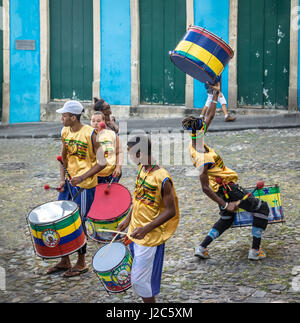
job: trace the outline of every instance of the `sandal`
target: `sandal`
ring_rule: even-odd
[[[71,268],[65,272],[63,276],[66,277],[73,277],[78,276],[82,274],[87,272],[88,270],[88,268],[81,269]]]
[[[53,274],[61,272],[64,272],[71,269],[71,267],[60,267],[57,265],[56,265],[52,267],[47,271],[47,275]]]

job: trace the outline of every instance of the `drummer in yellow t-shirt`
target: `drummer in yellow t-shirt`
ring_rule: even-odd
[[[129,227],[128,234],[133,243],[129,245],[134,258],[131,273],[131,283],[134,290],[143,300],[146,304],[155,302],[155,296],[159,294],[164,255],[165,242],[173,235],[177,227],[179,220],[179,214],[178,201],[172,178],[166,170],[157,164],[151,153],[151,142],[149,138],[145,136],[137,136],[129,140],[127,145],[130,157],[139,167],[133,198],[133,209],[131,214],[119,225],[118,230],[122,231]]]
[[[98,184],[103,183],[107,183],[112,182],[116,183],[120,180],[122,173],[123,156],[122,145],[119,136],[113,131],[107,128],[99,129],[100,124],[104,122],[104,116],[102,112],[95,111],[91,118],[91,126],[99,130],[97,137],[97,142],[99,142],[104,152],[104,154],[107,163],[105,168],[97,174],[98,180]]]
[[[195,247],[195,256],[202,258],[209,258],[208,250],[207,248],[210,243],[230,228],[234,220],[234,212],[240,207],[246,211],[254,213],[253,220],[252,234],[253,238],[252,243],[252,247],[249,251],[248,259],[253,260],[263,259],[266,255],[260,248],[262,233],[266,228],[268,223],[269,208],[267,203],[260,200],[252,196],[245,200],[241,200],[248,192],[238,185],[237,186],[238,177],[237,173],[225,166],[222,158],[211,148],[204,144],[204,135],[214,117],[220,88],[220,83],[213,87],[213,100],[207,117],[205,120],[189,117],[182,121],[183,128],[192,132],[192,141],[189,146],[189,150],[190,156],[195,167],[199,170],[201,186],[203,191],[210,199],[219,204],[220,212],[220,218],[214,225],[200,245]]]

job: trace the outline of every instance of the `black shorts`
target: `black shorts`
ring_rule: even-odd
[[[245,200],[240,203],[240,208],[241,208],[249,212],[254,213],[253,222],[253,226],[260,228],[264,230],[266,229],[268,222],[268,216],[270,211],[267,203],[251,195]],[[228,198],[226,198],[222,185],[217,193],[217,195],[220,197],[226,202],[233,202],[241,200],[248,192],[243,188],[236,184],[232,183],[228,185],[231,189],[227,189]],[[221,219],[226,221],[227,225],[231,226],[234,220],[234,213],[222,210],[220,206],[220,213]]]

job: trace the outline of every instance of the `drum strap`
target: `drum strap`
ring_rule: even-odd
[[[146,179],[149,174],[153,169],[156,165],[156,161],[155,161],[150,170],[148,170],[143,180],[141,185],[140,186],[140,187],[144,185],[142,184],[144,184]],[[143,165],[141,165],[138,173],[136,182],[138,186],[138,181],[140,178],[140,174],[143,167]]]
[[[66,179],[67,186],[71,197],[72,202],[74,199],[71,189],[70,184],[68,179]]]
[[[77,196],[83,192],[84,188],[79,188],[78,192],[76,193],[72,199],[73,202]]]

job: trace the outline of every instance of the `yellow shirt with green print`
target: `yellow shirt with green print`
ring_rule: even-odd
[[[77,177],[82,175],[91,169],[95,165],[96,161],[96,157],[93,148],[92,136],[95,131],[95,129],[88,125],[84,125],[80,130],[76,132],[72,132],[69,127],[64,127],[61,132],[61,137],[65,145],[66,149],[67,169],[71,176],[72,177]],[[89,189],[95,187],[97,184],[97,176],[92,176],[77,185],[82,188]]]
[[[132,239],[135,243],[145,246],[154,247],[166,242],[174,233],[179,223],[179,211],[178,200],[172,179],[169,173],[165,169],[161,168],[153,171],[148,174],[143,170],[142,164],[139,169],[139,175],[137,179],[133,199],[133,209],[130,223],[128,233],[133,232],[136,228],[143,227],[154,220],[156,218],[165,210],[162,194],[163,186],[167,180],[170,180],[175,198],[176,211],[176,215],[168,221],[148,233],[142,240]]]
[[[206,145],[204,145],[205,152],[198,152],[193,146],[191,142],[189,148],[190,156],[194,166],[199,169],[200,169],[206,165],[208,165],[208,170],[209,184],[213,191],[216,192],[219,190],[220,185],[216,182],[216,178],[219,177],[223,183],[232,183],[230,182],[236,183],[238,179],[238,174],[225,166],[222,158],[211,148]]]

